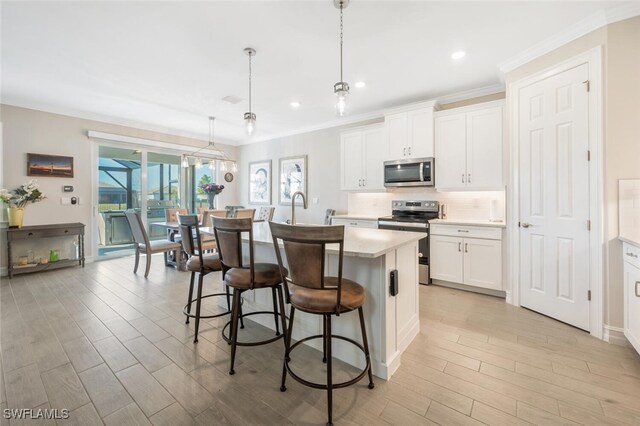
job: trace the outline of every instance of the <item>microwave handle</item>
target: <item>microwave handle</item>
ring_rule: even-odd
[[[419,178],[422,183],[424,180],[424,163],[420,163],[419,172]]]

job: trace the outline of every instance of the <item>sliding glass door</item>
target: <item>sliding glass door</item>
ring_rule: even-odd
[[[153,152],[148,152],[146,156],[146,183],[147,225],[147,229],[150,239],[156,239],[165,238],[166,232],[164,228],[152,224],[165,221],[165,209],[183,207],[181,203],[181,177],[180,156]]]

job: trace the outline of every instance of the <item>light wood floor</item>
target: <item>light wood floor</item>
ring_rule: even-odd
[[[321,425],[326,421],[324,391],[309,389],[289,380],[286,394],[278,391],[283,349],[281,340],[267,346],[239,348],[236,376],[228,376],[228,345],[220,339],[220,319],[204,323],[198,345],[192,343],[193,324],[187,326],[181,313],[190,274],[163,267],[161,257],[155,257],[149,279],[131,273],[132,257],[90,264],[84,269],[75,268],[3,279],[0,285],[1,354],[0,395],[1,408],[65,408],[71,410],[70,418],[61,424],[154,424]],[[632,350],[599,341],[578,330],[529,311],[507,305],[500,299],[432,286],[420,286],[421,332],[404,355],[401,367],[388,383],[378,379],[374,390],[368,390],[365,382],[335,392],[334,423],[343,425],[486,424],[512,425],[525,424],[640,424],[640,359]],[[308,370],[311,376],[322,376],[322,365],[317,353],[306,349],[300,352],[297,365]],[[246,333],[260,334],[254,324],[247,323]],[[341,366],[339,375],[349,375],[351,369]],[[209,283],[221,279],[218,275],[206,277]],[[37,424],[54,423],[41,420]]]

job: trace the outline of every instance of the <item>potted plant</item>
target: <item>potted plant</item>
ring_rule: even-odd
[[[9,226],[21,228],[23,223],[24,208],[30,203],[34,203],[42,200],[46,198],[39,188],[36,180],[30,180],[30,181],[20,186],[12,191],[5,189],[0,190],[0,200],[8,206],[7,210],[8,214]]]

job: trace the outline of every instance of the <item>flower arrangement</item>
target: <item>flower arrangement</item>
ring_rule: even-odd
[[[206,183],[200,186],[200,188],[204,194],[220,194],[224,188],[224,185],[220,185],[215,183]]]
[[[10,207],[20,208],[21,209],[26,207],[29,203],[33,203],[41,201],[46,198],[39,188],[36,180],[30,180],[30,181],[20,186],[12,191],[5,189],[0,190],[0,201],[6,204]]]

